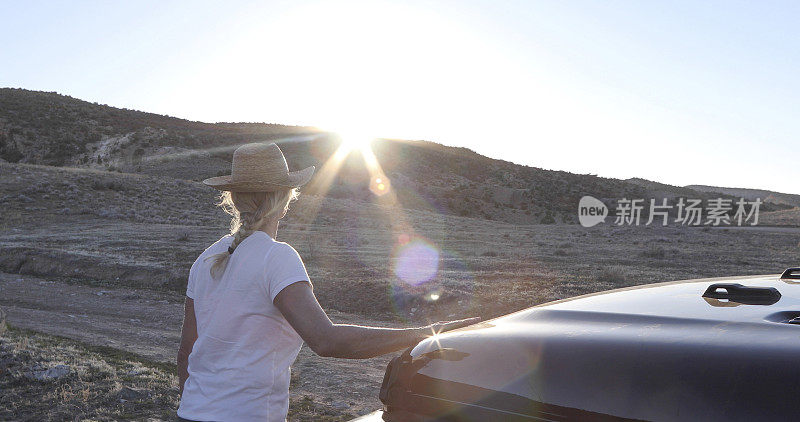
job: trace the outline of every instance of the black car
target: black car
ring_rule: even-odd
[[[782,275],[735,277],[689,280],[627,288],[548,303],[427,339],[390,362],[379,394],[385,411],[366,416],[362,420],[413,421],[436,420],[482,421],[646,420],[659,421],[738,420],[800,420],[800,267],[787,270]]]

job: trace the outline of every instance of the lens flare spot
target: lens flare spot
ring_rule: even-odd
[[[384,176],[376,176],[371,179],[370,186],[370,191],[377,196],[381,196],[388,193],[390,187],[390,183],[389,179]]]
[[[410,242],[410,236],[407,234],[403,233],[398,236],[398,243],[401,245],[405,245]]]
[[[439,263],[439,252],[436,247],[422,240],[416,239],[398,248],[394,271],[396,276],[405,283],[416,286],[431,280],[435,277],[438,271]]]

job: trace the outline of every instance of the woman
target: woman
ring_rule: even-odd
[[[443,322],[420,328],[398,329],[333,324],[317,301],[301,258],[290,245],[276,240],[279,221],[287,212],[289,203],[297,197],[297,188],[310,181],[314,166],[290,173],[285,158],[277,145],[255,143],[241,146],[233,154],[232,175],[205,179],[205,184],[223,191],[221,205],[233,217],[231,232],[206,249],[196,260],[190,270],[185,303],[185,315],[177,361],[182,396],[178,414],[184,420],[207,421],[284,421],[288,412],[290,369],[304,340],[317,355],[344,358],[368,358],[395,351],[413,345],[431,334],[468,325],[478,319]]]

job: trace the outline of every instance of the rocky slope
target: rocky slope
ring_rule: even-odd
[[[717,193],[745,198],[749,200],[760,198],[764,201],[779,204],[783,204],[795,207],[800,207],[800,195],[783,193],[759,189],[731,188],[701,185],[689,185],[687,188],[702,192]]]
[[[315,165],[320,169],[332,156],[341,142],[336,136],[313,128],[257,123],[204,123],[96,104],[53,93],[4,88],[0,90],[0,159],[10,162],[89,168],[196,181],[229,172],[231,153],[241,143],[259,141],[274,141],[280,144],[292,168]],[[401,207],[519,224],[577,222],[577,202],[584,194],[600,198],[613,207],[617,198],[658,198],[677,195],[705,199],[721,195],[716,192],[649,183],[633,179],[627,181],[530,167],[485,157],[465,148],[455,148],[424,141],[377,140],[371,145],[375,155],[391,185]],[[334,177],[329,190],[322,192],[309,188],[309,193],[335,198],[380,203],[369,190],[371,176],[358,153],[352,153]],[[765,212],[792,208],[784,203],[766,205]]]

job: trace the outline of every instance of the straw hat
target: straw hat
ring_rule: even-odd
[[[307,183],[314,173],[315,167],[311,166],[299,171],[290,172],[284,155],[275,143],[251,143],[240,146],[234,151],[232,165],[232,175],[214,177],[203,180],[204,184],[223,191],[242,192],[265,192],[298,187]]]

